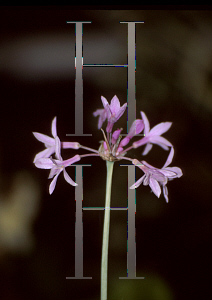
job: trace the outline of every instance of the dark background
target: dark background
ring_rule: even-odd
[[[211,220],[212,212],[211,189],[212,79],[212,13],[210,9],[153,9],[101,9],[97,10],[72,7],[0,7],[0,99],[1,103],[0,116],[0,288],[2,300],[37,299],[54,300],[79,299],[100,299],[100,275],[103,211],[86,211],[83,216],[84,232],[84,276],[93,277],[93,280],[65,280],[66,276],[74,276],[75,191],[60,174],[54,193],[50,196],[48,192],[49,182],[48,177],[49,171],[37,169],[33,163],[34,155],[45,148],[33,137],[32,131],[40,132],[51,136],[51,121],[56,115],[58,135],[61,140],[78,141],[83,144],[97,149],[103,134],[97,130],[97,119],[91,114],[98,108],[102,108],[101,94],[109,100],[116,94],[122,105],[127,101],[127,71],[122,68],[83,68],[84,98],[84,133],[91,133],[93,137],[66,137],[66,133],[74,133],[75,71],[74,67],[75,43],[75,29],[73,24],[66,24],[66,21],[93,21],[83,26],[83,49],[84,63],[127,64],[127,25],[118,21],[146,21],[136,26],[136,112],[139,119],[141,110],[145,112],[152,127],[161,122],[170,121],[174,124],[164,136],[174,144],[175,155],[171,165],[182,168],[183,176],[168,183],[170,203],[166,203],[162,194],[159,199],[151,192],[149,187],[141,186],[136,190],[136,230],[137,276],[145,276],[145,280],[118,280],[126,275],[127,264],[126,211],[111,211],[111,222],[109,263],[108,299],[142,299],[146,300],[211,299],[211,245],[212,231]],[[83,168],[83,206],[104,206],[106,172],[105,161],[92,156],[80,162],[93,166]],[[115,163],[112,193],[112,206],[127,206],[127,169]],[[155,145],[147,157],[140,156],[144,148],[129,152],[129,156],[145,161],[161,169],[166,160],[167,152]],[[85,151],[66,150],[62,154],[64,159]],[[126,133],[126,112],[116,126],[122,126]],[[68,172],[74,180],[74,168],[69,168]],[[136,174],[139,179],[143,173],[138,170]]]

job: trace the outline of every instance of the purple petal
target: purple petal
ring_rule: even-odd
[[[183,174],[181,169],[177,167],[169,167],[165,168],[165,170],[175,173],[175,174],[174,178],[178,177],[178,178],[182,176]],[[161,170],[161,172],[164,172],[164,170]]]
[[[101,115],[104,110],[105,109],[98,109],[94,112],[93,113],[93,114],[95,117],[99,115]]]
[[[107,111],[108,110],[104,109],[100,117],[99,116],[98,124],[98,128],[99,130],[102,126],[102,125],[105,121],[107,117]]]
[[[35,165],[37,168],[46,169],[51,169],[54,165],[50,158],[41,158],[35,161]]]
[[[172,123],[173,122],[165,122],[161,123],[155,126],[150,130],[149,135],[160,135],[166,132],[171,127]]]
[[[101,95],[101,100],[105,109],[106,108],[110,105],[109,104],[106,98],[102,96]]]
[[[149,185],[150,181],[150,175],[147,173],[146,173],[144,178],[143,185],[145,186]]]
[[[163,174],[162,170],[158,169],[154,169],[156,170],[153,170],[152,175],[151,174],[152,178],[153,178],[159,182],[164,184],[167,183],[167,177]]]
[[[169,165],[170,165],[171,161],[172,162],[174,154],[174,149],[172,146],[168,157],[162,169],[163,169]]]
[[[56,185],[57,179],[60,173],[58,173],[53,179],[49,187],[49,193],[52,194],[54,190]]]
[[[54,165],[51,170],[48,178],[49,179],[53,178],[54,176],[62,171],[62,168],[60,168],[55,165]]]
[[[111,100],[110,108],[113,115],[114,113],[115,115],[119,112],[120,108],[120,102],[117,96],[115,95]]]
[[[116,121],[122,116],[126,109],[127,105],[127,103],[125,103],[119,110],[116,114],[116,118],[115,116]]]
[[[130,187],[130,189],[134,189],[140,186],[143,181],[143,180],[145,176],[144,174],[143,176]]]
[[[152,136],[150,137],[149,135],[148,139],[149,137],[149,142],[156,144],[162,147],[163,149],[168,150],[168,146],[171,147],[172,147],[172,145],[168,140],[163,137],[159,136]]]
[[[124,103],[120,109],[119,110],[116,116],[117,121],[119,118],[121,118],[121,117],[125,111],[126,107],[127,107],[127,103]]]
[[[119,153],[123,151],[123,147],[121,147],[119,146],[117,150],[117,153]]]
[[[67,182],[73,186],[77,186],[78,184],[73,181],[68,174],[65,169],[63,169],[64,177]]]
[[[52,136],[55,138],[57,135],[56,122],[56,117],[55,117],[52,122]]]
[[[34,159],[33,163],[35,163],[35,161],[41,158],[47,158],[52,155],[55,151],[55,147],[54,146],[50,148],[48,148],[42,151],[37,154],[36,155]]]
[[[69,159],[63,161],[62,165],[65,167],[69,166],[73,164],[81,159],[80,155],[75,155],[75,156]]]
[[[140,114],[141,112],[141,116],[144,122],[144,134],[147,135],[148,135],[150,128],[149,122],[144,112],[141,111]]]
[[[127,136],[121,141],[120,146],[120,147],[124,147],[125,146],[129,143],[130,139],[131,138]]]
[[[54,145],[55,143],[55,142],[54,138],[52,138],[44,134],[39,133],[37,132],[33,132],[33,134],[36,138],[37,139],[41,142],[49,146],[49,147]]]
[[[58,136],[56,136],[55,141],[55,154],[58,160],[62,161],[62,158],[60,152],[61,154],[61,144],[60,140]]]
[[[148,154],[150,150],[151,150],[153,145],[149,143],[148,142],[142,154],[143,155],[144,155]]]
[[[107,113],[106,109],[97,109],[93,114],[95,117],[99,115],[98,124],[98,128],[99,130],[102,126],[102,125],[106,119],[107,117]]]
[[[109,120],[106,128],[106,132],[109,133],[113,132],[112,131],[112,130],[114,123],[111,123]]]
[[[132,123],[132,124],[129,131],[128,136],[130,137],[134,137],[135,135],[140,133],[144,128],[144,124],[143,120],[137,119]]]
[[[122,127],[121,129],[117,129],[117,130],[113,132],[112,137],[112,144],[115,144],[122,130]]]
[[[176,173],[172,171],[166,169],[162,169],[158,171],[162,174],[164,175],[162,176],[169,178],[170,177],[171,178],[175,178],[176,177]],[[161,179],[160,181],[162,181]],[[159,179],[158,180],[159,182]]]
[[[168,190],[166,186],[167,185],[163,185],[163,193],[167,203],[168,203],[169,199],[168,198]]]
[[[154,194],[159,198],[161,193],[161,189],[159,183],[156,181],[158,180],[156,180],[150,176],[149,184]]]

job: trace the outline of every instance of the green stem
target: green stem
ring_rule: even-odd
[[[109,236],[110,215],[110,206],[111,196],[112,178],[113,168],[114,162],[106,161],[107,169],[106,189],[105,208],[104,222],[103,233],[102,253],[101,270],[101,300],[107,300],[107,276],[108,270],[107,272],[108,266],[108,256]]]

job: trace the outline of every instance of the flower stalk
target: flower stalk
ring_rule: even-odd
[[[110,218],[110,206],[111,198],[112,178],[114,162],[112,161],[106,161],[107,171],[106,187],[105,208],[104,220],[103,235],[102,250],[101,271],[101,300],[106,300],[107,298],[107,286],[108,266],[108,256],[109,238]]]
[[[127,103],[121,106],[118,97],[115,95],[109,104],[106,98],[102,96],[101,98],[104,109],[98,109],[92,114],[96,117],[99,116],[98,125],[98,129],[102,130],[104,140],[100,142],[100,146],[98,150],[85,146],[81,145],[77,142],[61,142],[57,134],[56,121],[56,117],[53,119],[51,129],[52,137],[37,132],[33,132],[35,138],[44,144],[45,149],[36,154],[33,162],[37,168],[46,169],[51,169],[49,177],[53,179],[49,187],[49,193],[52,194],[55,188],[58,176],[63,171],[65,180],[72,186],[78,185],[71,179],[66,170],[68,167],[84,158],[94,156],[98,157],[106,161],[107,172],[106,187],[105,208],[103,232],[101,271],[101,300],[107,300],[108,258],[110,217],[110,206],[111,198],[112,178],[114,162],[122,160],[127,160],[144,172],[144,175],[129,188],[134,189],[138,187],[143,183],[144,186],[149,186],[155,195],[159,198],[161,193],[162,186],[165,200],[169,202],[168,195],[167,182],[175,178],[179,178],[183,175],[181,169],[177,167],[169,167],[174,155],[174,147],[167,139],[161,136],[164,133],[170,129],[172,122],[163,122],[158,124],[151,129],[148,119],[144,112],[140,112],[142,119],[136,119],[132,124],[127,135],[122,140],[121,132],[123,128],[117,129],[112,133],[114,125],[123,114],[127,106]],[[145,148],[142,154],[145,155],[152,149],[153,145],[157,145],[166,150],[170,150],[167,160],[161,169],[155,167],[142,160],[138,160],[126,156],[129,150],[135,149],[145,145]],[[77,154],[64,161],[61,154],[61,149],[69,149],[78,150],[80,148],[93,153]],[[143,138],[133,142],[130,147],[129,144],[134,137],[144,131]],[[102,127],[103,123],[107,120],[106,135]],[[55,158],[51,157],[55,153]]]

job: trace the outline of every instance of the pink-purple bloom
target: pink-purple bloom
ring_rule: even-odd
[[[45,145],[46,149],[38,153],[35,157],[33,162],[35,163],[37,159],[42,158],[47,158],[51,156],[51,155],[55,153],[56,140],[57,134],[56,121],[56,117],[55,117],[52,122],[52,124],[51,129],[53,138],[48,136],[47,135],[36,132],[33,132],[33,134],[36,138],[37,139]],[[80,146],[79,143],[75,142],[63,142],[62,144],[62,148],[66,148],[79,149]]]
[[[103,104],[104,108],[105,109],[98,109],[98,110],[94,112],[94,116],[95,116],[99,115],[98,128],[102,128],[101,127],[103,123],[106,119],[107,117],[108,122],[106,130],[108,133],[112,132],[112,129],[114,124],[123,114],[124,113],[127,106],[127,103],[126,103],[122,106],[120,106],[120,102],[117,96],[116,95],[111,99],[111,103],[110,105],[105,97],[101,96],[101,100]]]
[[[150,130],[150,127],[149,122],[144,112],[141,111],[141,115],[144,122],[144,134],[145,136],[141,139],[133,143],[133,147],[136,148],[146,144],[146,146],[142,154],[145,155],[151,150],[152,146],[152,144],[156,144],[163,148],[163,149],[168,150],[168,147],[172,147],[172,145],[168,140],[163,137],[161,137],[161,134],[165,133],[171,127],[172,123],[170,122],[164,122],[159,124],[155,126]]]
[[[103,109],[98,109],[92,114],[95,116],[99,116],[98,124],[98,128],[102,130],[104,138],[98,150],[93,149],[82,145],[76,142],[61,142],[57,135],[56,122],[56,116],[52,122],[52,137],[39,133],[33,132],[34,136],[45,145],[46,149],[40,152],[35,156],[34,161],[36,167],[44,169],[51,169],[49,177],[53,179],[49,187],[49,191],[50,195],[54,191],[59,174],[63,171],[65,180],[71,185],[75,186],[77,185],[69,176],[65,169],[67,167],[80,160],[85,157],[92,156],[96,156],[100,157],[104,160],[113,162],[121,160],[126,160],[131,162],[138,167],[144,172],[143,176],[133,184],[130,188],[135,189],[142,183],[145,185],[149,185],[156,196],[159,197],[161,193],[161,187],[163,187],[163,193],[166,200],[168,203],[168,191],[166,185],[169,180],[182,176],[182,172],[180,168],[176,167],[168,167],[172,161],[174,153],[174,149],[171,143],[163,137],[160,136],[169,129],[172,123],[170,122],[164,122],[155,126],[150,130],[149,122],[144,112],[141,112],[142,119],[137,119],[133,122],[127,135],[122,139],[121,133],[122,128],[112,131],[114,125],[123,114],[126,108],[127,104],[126,102],[122,107],[116,94],[109,104],[105,97],[101,96],[101,100],[104,107]],[[146,145],[143,154],[147,154],[151,149],[154,143],[167,150],[171,147],[167,160],[162,169],[155,168],[146,162],[126,157],[127,152],[135,148]],[[94,153],[78,155],[78,154],[64,161],[61,156],[61,148],[64,149],[68,149],[68,148],[77,150],[80,148]],[[141,133],[144,129],[144,137],[128,146],[132,138]],[[102,128],[101,128],[107,118],[106,135]],[[56,158],[55,159],[50,156],[55,153]]]
[[[47,135],[36,132],[33,132],[34,136],[41,142],[45,144],[46,149],[38,153],[35,157],[33,162],[35,162],[37,159],[42,158],[48,157],[52,155],[55,151],[55,139],[57,135],[56,122],[56,117],[55,117],[52,122],[52,124],[51,129],[53,138],[48,136]]]
[[[174,151],[173,147],[172,147],[166,162],[162,168],[163,169],[158,169],[143,161],[140,162],[136,159],[133,160],[133,164],[141,169],[145,174],[137,181],[130,188],[130,189],[134,189],[138,187],[143,183],[143,185],[149,185],[152,190],[157,197],[159,198],[161,193],[161,185],[163,188],[163,193],[167,203],[168,201],[168,190],[166,185],[168,181],[178,177],[178,178],[182,176],[183,175],[181,169],[177,167],[167,167],[172,161],[174,153]]]
[[[65,168],[78,161],[81,159],[79,155],[75,155],[75,156],[69,159],[63,161],[62,157],[61,156],[61,144],[60,140],[56,135],[55,140],[55,153],[56,159],[43,157],[36,160],[35,163],[36,167],[43,169],[51,169],[49,176],[49,178],[53,178],[53,179],[49,187],[49,193],[52,194],[55,188],[58,176],[63,170],[64,177],[67,182],[72,185],[75,186],[77,185],[70,177],[66,171]]]

